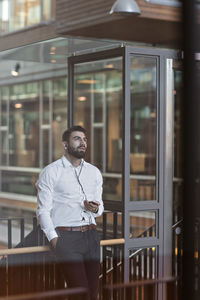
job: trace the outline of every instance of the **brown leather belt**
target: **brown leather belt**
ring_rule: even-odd
[[[96,229],[96,225],[92,224],[88,225],[81,226],[71,227],[67,227],[63,226],[59,227],[56,227],[57,230],[70,231],[79,231],[84,232],[92,229]]]

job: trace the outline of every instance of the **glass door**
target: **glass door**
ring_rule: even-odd
[[[73,57],[69,59],[69,74],[72,67],[73,69],[73,78],[68,77],[71,85],[72,100],[69,119],[71,124],[81,125],[86,128],[88,137],[88,148],[86,160],[90,162],[99,168],[103,174],[104,180],[103,198],[106,206],[111,206],[118,210],[122,211],[122,149],[123,127],[123,48],[103,52],[102,59],[99,59],[98,53]],[[89,57],[91,60],[87,61]]]
[[[89,140],[89,149],[86,159],[100,169],[104,177],[103,198],[106,210],[121,212],[122,217],[118,227],[125,240],[123,261],[124,265],[124,281],[162,278],[171,275],[172,251],[172,221],[173,135],[173,59],[177,54],[172,51],[144,48],[135,48],[127,46],[116,49],[70,57],[68,63],[69,85],[69,125],[76,124],[83,126],[87,129]],[[164,299],[162,286],[155,290],[159,299]],[[145,296],[145,290],[137,290],[141,295]]]

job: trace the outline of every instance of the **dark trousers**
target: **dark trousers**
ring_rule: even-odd
[[[84,232],[78,231],[69,231],[59,230],[58,232],[59,236],[56,247],[55,251],[57,259],[60,264],[61,268],[66,280],[68,287],[87,287],[89,294],[89,300],[97,300],[98,296],[99,277],[100,265],[100,241],[98,233],[96,229],[91,229]],[[78,300],[82,299],[81,296],[74,296],[69,299]]]

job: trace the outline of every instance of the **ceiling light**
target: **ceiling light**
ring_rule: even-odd
[[[97,83],[97,80],[89,79],[85,79],[81,80],[77,80],[77,83],[86,84],[92,84]]]
[[[21,64],[17,63],[12,71],[11,70],[11,75],[14,76],[18,76],[19,74],[20,65]]]
[[[77,98],[79,102],[80,100],[82,102],[87,100],[88,99],[84,96],[81,96]]]
[[[107,64],[107,66],[106,64],[104,68],[113,69],[114,67],[114,65],[112,64]]]
[[[140,9],[135,0],[116,0],[112,7],[110,11],[110,14],[129,15],[137,15],[141,14]]]
[[[22,108],[22,104],[21,103],[17,103],[13,106],[15,106],[15,108],[20,109],[18,108]]]

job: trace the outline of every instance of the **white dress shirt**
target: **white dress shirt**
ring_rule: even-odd
[[[102,198],[102,176],[99,170],[94,166],[82,160],[81,165],[76,168],[69,162],[65,156],[64,156],[45,167],[41,173],[39,179],[36,184],[38,191],[38,202],[37,217],[41,227],[49,241],[58,236],[56,232],[55,228],[59,226],[81,226],[91,224],[96,224],[95,218],[101,215],[104,209]],[[97,213],[93,213],[87,210],[84,206],[84,202],[85,198],[89,201],[98,201],[100,205]],[[78,181],[79,178],[80,184]]]

